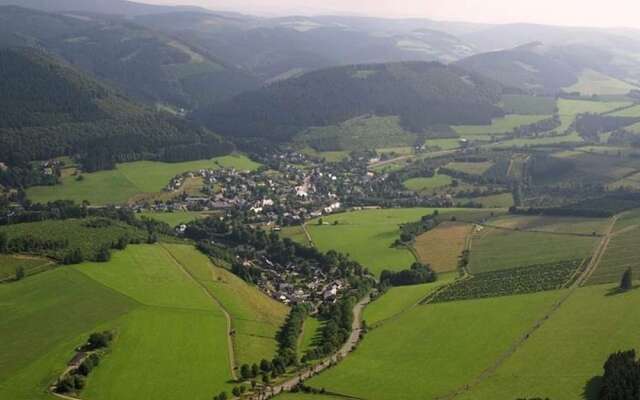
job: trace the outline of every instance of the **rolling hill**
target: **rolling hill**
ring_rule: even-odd
[[[493,117],[501,116],[503,112],[496,105],[499,101],[503,89],[499,84],[455,67],[450,67],[437,63],[408,62],[404,63],[376,64],[340,67],[311,72],[302,76],[275,83],[259,90],[242,94],[229,101],[201,110],[197,113],[199,118],[218,132],[231,137],[260,137],[284,141],[289,140],[307,127],[333,125],[363,115],[398,115],[403,128],[416,132],[423,132],[431,127],[446,124],[490,124]]]
[[[48,13],[14,6],[0,7],[0,46],[26,46],[44,49],[61,57],[73,65],[114,86],[131,96],[144,102],[168,104],[176,108],[190,108],[230,97],[241,92],[258,86],[258,81],[246,73],[219,60],[211,54],[171,37],[122,19],[105,16],[92,15],[74,16]]]
[[[179,162],[183,158],[205,158],[230,152],[231,146],[213,133],[192,125],[169,114],[152,111],[140,106],[84,74],[44,53],[32,48],[0,49],[0,70],[3,78],[0,82],[0,105],[3,111],[0,117],[0,160],[10,166],[19,166],[35,160],[43,160],[65,155],[79,155],[82,159],[85,170],[97,170],[111,167],[115,161],[148,158],[156,158]]]
[[[198,7],[182,7],[160,6],[127,1],[123,0],[58,0],[54,1],[46,0],[0,0],[0,5],[16,5],[28,8],[51,12],[73,12],[96,13],[119,15],[130,17],[140,15],[170,13],[180,10],[191,10],[206,11]]]

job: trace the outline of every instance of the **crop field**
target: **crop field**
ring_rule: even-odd
[[[18,268],[23,268],[26,275],[30,275],[34,273],[42,271],[53,265],[53,262],[47,259],[42,258],[13,255],[0,255],[0,281],[14,278]]]
[[[315,245],[322,251],[336,250],[348,254],[355,260],[367,267],[373,274],[378,275],[385,269],[398,271],[408,268],[415,260],[411,252],[405,249],[392,248],[392,244],[399,238],[399,225],[410,222],[415,222],[425,215],[432,214],[435,209],[425,208],[414,208],[410,209],[373,209],[337,214],[323,218],[324,223],[329,225],[317,225],[317,220],[311,221],[307,226]],[[440,209],[441,214],[459,213],[463,215],[472,210],[460,209]],[[334,221],[338,221],[338,225],[333,225]]]
[[[602,366],[610,354],[616,351],[640,347],[640,338],[637,334],[640,330],[640,315],[635,311],[640,301],[640,289],[623,294],[611,295],[612,284],[580,288],[527,340],[523,346],[490,377],[465,395],[458,397],[462,400],[532,398],[574,400],[593,399],[597,398],[598,387],[596,378],[603,373]]]
[[[569,286],[575,278],[577,269],[583,264],[583,260],[571,260],[541,265],[534,265],[512,269],[505,269],[477,274],[470,278],[462,280],[440,292],[433,299],[434,303],[455,301],[514,295],[533,293],[560,289]]]
[[[160,192],[174,176],[185,172],[208,168],[235,168],[239,170],[250,170],[258,168],[258,164],[241,155],[230,155],[213,159],[178,163],[167,163],[146,161],[118,164],[115,170],[83,174],[83,180],[79,181],[75,176],[69,176],[62,179],[62,184],[51,186],[41,186],[29,188],[27,192],[28,198],[34,202],[41,203],[58,200],[73,200],[78,203],[86,200],[93,204],[118,204],[125,203],[131,198],[140,194]]]
[[[446,165],[445,168],[472,175],[482,175],[488,171],[494,164],[490,161],[486,161],[484,162],[452,162]]]
[[[611,220],[607,218],[558,217],[543,216],[509,215],[497,217],[488,221],[487,225],[495,227],[515,229],[522,231],[528,231],[590,235],[594,233],[598,235],[604,234]]]
[[[567,235],[560,235],[548,233],[515,231],[500,229],[486,228],[473,236],[470,261],[470,269],[472,273],[477,273],[514,268],[537,264],[547,264],[561,261],[586,258],[591,255],[597,243],[600,239],[596,237]]]
[[[70,219],[68,220],[49,220],[38,222],[24,223],[0,227],[0,232],[5,232],[10,240],[22,237],[31,237],[43,241],[64,241],[69,243],[66,248],[46,250],[39,250],[37,255],[43,255],[61,260],[69,249],[80,249],[86,259],[92,259],[100,248],[105,245],[110,246],[125,234],[131,238],[146,239],[148,234],[123,223],[108,220],[108,225],[101,227],[92,227],[88,223],[92,221],[104,221],[100,219],[76,220]]]
[[[491,125],[477,125],[455,126],[451,127],[462,137],[485,136],[490,135],[501,135],[507,133],[520,126],[531,124],[550,117],[547,115],[516,115],[512,114],[501,118],[494,119]]]
[[[0,398],[17,400],[50,399],[46,392],[48,385],[52,383],[70,360],[76,347],[85,341],[90,333],[96,331],[98,327],[116,320],[136,307],[136,303],[127,297],[100,284],[72,268],[59,268],[10,284],[0,285],[0,333],[3,349],[0,353]]]
[[[610,241],[604,254],[596,270],[595,270],[588,283],[593,284],[608,283],[619,282],[626,269],[631,268],[635,276],[640,276],[640,256],[637,249],[640,242],[640,226],[629,226],[617,232]]]
[[[142,217],[150,218],[151,219],[169,224],[170,226],[174,227],[182,223],[186,223],[194,221],[201,218],[205,218],[215,214],[206,212],[195,212],[179,211],[177,212],[146,212],[139,214]]]
[[[415,306],[428,296],[441,287],[454,281],[457,276],[455,272],[454,273],[439,274],[437,282],[417,285],[393,287],[366,307],[364,311],[364,319],[369,326],[373,326],[397,315]]]
[[[356,350],[337,366],[308,381],[309,385],[342,394],[369,399],[377,398],[388,400],[431,399],[442,396],[472,380],[487,368],[548,310],[562,292],[546,292],[528,295],[418,306],[404,313],[397,318],[370,331]]]
[[[507,114],[528,115],[552,115],[556,109],[556,100],[552,97],[521,95],[502,95],[502,108]]]
[[[638,87],[612,77],[603,74],[593,70],[587,69],[580,74],[578,82],[572,86],[566,88],[565,90],[569,92],[580,92],[583,96],[602,95],[616,95],[627,94],[632,90],[638,89]]]
[[[425,178],[413,178],[408,180],[403,183],[406,188],[413,191],[420,192],[432,189],[435,189],[448,186],[452,183],[452,178],[447,175],[441,174],[434,175],[436,176]]]
[[[414,247],[420,261],[431,266],[435,272],[444,272],[457,270],[459,257],[462,253],[467,237],[472,231],[472,226],[469,224],[447,222],[417,237],[415,241]]]
[[[85,392],[88,398],[105,399],[136,399],[143,398],[170,399],[185,395],[196,398],[206,398],[230,386],[226,383],[231,377],[227,339],[227,325],[222,310],[189,275],[185,273],[165,249],[159,245],[136,245],[114,254],[111,261],[105,264],[86,263],[71,268],[138,303],[138,307],[114,323],[118,336],[110,353],[90,376]],[[176,363],[181,366],[180,371],[175,368]]]
[[[283,323],[289,311],[288,307],[268,297],[255,287],[248,284],[227,270],[213,266],[206,256],[198,252],[193,246],[183,245],[162,245],[166,250],[215,298],[230,315],[232,328],[237,332],[233,339],[235,356],[238,365],[258,362],[262,359],[272,359],[275,354],[277,345],[275,338],[277,332]]]

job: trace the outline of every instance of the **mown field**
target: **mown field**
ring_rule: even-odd
[[[298,346],[298,354],[301,358],[307,351],[313,348],[315,343],[314,343],[319,333],[319,330],[322,326],[322,322],[316,318],[312,317],[307,317],[304,323],[302,336],[300,335]]]
[[[391,318],[417,305],[419,302],[439,288],[452,282],[458,276],[454,272],[447,274],[439,274],[437,282],[432,283],[407,286],[393,287],[366,307],[363,318],[370,327]]]
[[[392,248],[392,244],[399,238],[399,225],[410,222],[415,222],[425,215],[432,214],[435,209],[423,208],[414,208],[410,209],[373,209],[337,214],[322,218],[327,225],[318,225],[316,220],[309,222],[307,228],[316,246],[322,251],[336,250],[347,254],[368,268],[373,274],[378,275],[385,269],[394,270],[402,270],[408,268],[415,260],[411,252],[405,249]],[[439,209],[442,215],[454,213],[463,215],[473,211],[464,209]],[[333,225],[334,221],[338,221],[338,225]],[[295,238],[302,239],[298,234]]]
[[[421,262],[431,265],[434,271],[439,272],[455,271],[458,266],[459,257],[461,256],[467,237],[472,231],[472,225],[468,224],[447,222],[441,224],[437,227],[417,237],[414,246],[417,255]]]
[[[620,95],[627,94],[632,90],[639,89],[637,87],[625,82],[593,70],[587,69],[580,74],[578,82],[572,86],[565,88],[566,91],[571,92],[580,92],[583,96],[602,95]]]
[[[597,379],[603,372],[602,367],[608,356],[615,351],[640,348],[640,338],[637,334],[640,329],[640,316],[635,310],[640,301],[640,290],[634,290],[625,294],[611,295],[614,285],[601,285],[578,289],[561,308],[546,321],[539,330],[535,332],[515,354],[510,358],[489,378],[459,398],[463,400],[533,398],[543,398],[570,400],[596,400],[599,387]]]
[[[237,365],[259,363],[261,359],[272,359],[276,352],[277,345],[275,338],[277,332],[283,323],[289,311],[288,307],[268,297],[255,287],[248,284],[227,270],[213,266],[206,256],[196,251],[192,246],[184,245],[168,245],[162,245],[175,259],[182,266],[213,296],[230,315],[232,328],[236,332],[233,338],[234,350]]]
[[[635,276],[640,276],[640,255],[638,252],[638,245],[640,242],[640,226],[636,226],[630,225],[616,232],[610,241],[604,254],[597,268],[589,280],[588,284],[595,284],[619,282],[623,274],[628,268],[632,269]]]
[[[488,367],[515,342],[520,338],[524,331],[543,315],[559,297],[560,291],[492,299],[421,306],[413,308],[392,321],[370,331],[355,352],[336,367],[308,381],[311,386],[362,398],[393,400],[398,399],[430,399],[445,395],[451,391],[468,383]]]
[[[430,177],[413,178],[408,180],[403,183],[406,188],[413,191],[420,192],[443,187],[450,185],[452,182],[452,178],[447,175],[441,174],[437,174],[436,176]]]
[[[0,255],[0,281],[7,279],[15,278],[18,268],[22,268],[26,275],[41,271],[53,264],[51,260],[36,257],[32,257],[12,255]]]
[[[605,233],[610,222],[608,218],[591,218],[569,217],[528,216],[522,215],[507,215],[494,218],[487,222],[487,225],[504,228],[515,229],[523,231],[534,231],[554,233],[560,233],[590,235],[594,233],[600,235]]]
[[[128,246],[126,251],[116,253],[108,264],[89,263],[73,267],[69,267],[137,303],[136,308],[113,324],[118,335],[110,353],[90,376],[85,391],[87,399],[138,399],[142,398],[171,399],[178,397],[207,398],[224,389],[229,389],[228,381],[231,377],[227,339],[227,325],[221,309],[189,275],[184,272],[166,250],[159,245]]]
[[[83,174],[83,180],[79,181],[75,176],[68,176],[62,179],[62,184],[51,186],[43,186],[28,188],[27,193],[28,198],[34,202],[41,203],[57,200],[73,200],[79,203],[86,200],[95,205],[125,203],[131,198],[137,195],[160,192],[174,176],[185,172],[208,168],[216,168],[223,167],[241,170],[250,170],[256,168],[260,165],[241,155],[230,155],[207,160],[178,163],[167,163],[146,161],[118,164],[115,170]]]
[[[470,263],[470,269],[472,273],[477,273],[541,264],[545,264],[560,261],[585,258],[590,256],[600,238],[595,237],[566,235],[559,235],[547,233],[506,230],[502,229],[484,228],[481,232],[474,234],[472,241]]]

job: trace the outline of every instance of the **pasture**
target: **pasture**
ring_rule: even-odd
[[[640,347],[640,338],[637,334],[640,329],[640,316],[635,310],[640,301],[640,289],[623,294],[611,295],[612,284],[580,288],[525,342],[523,346],[504,363],[494,374],[464,395],[457,397],[462,400],[517,398],[544,398],[574,400],[592,400],[597,398],[598,384],[596,378],[603,373],[602,367],[609,355],[616,351]]]
[[[487,226],[528,231],[589,235],[595,234],[600,235],[605,233],[609,224],[610,220],[606,218],[559,217],[542,216],[536,215],[532,216],[522,215],[507,215],[494,218],[487,222]]]
[[[315,245],[322,251],[336,250],[349,255],[369,269],[374,275],[378,275],[385,269],[396,271],[406,269],[416,260],[409,250],[401,248],[392,248],[393,243],[399,238],[399,225],[419,220],[422,216],[433,213],[435,209],[425,208],[412,208],[410,209],[373,209],[343,213],[331,215],[323,218],[324,225],[318,225],[316,220],[310,221],[307,227]],[[440,209],[441,215],[456,213],[464,214],[473,210],[457,209]],[[338,224],[334,225],[335,220]]]
[[[589,284],[613,283],[619,282],[626,269],[632,268],[633,272],[636,277],[640,276],[640,255],[637,250],[640,239],[640,226],[629,225],[615,232],[597,268],[589,280]]]
[[[420,192],[432,189],[442,188],[448,186],[453,182],[452,178],[447,175],[441,174],[437,174],[432,177],[413,178],[408,180],[403,183],[406,188],[413,191]]]
[[[512,193],[504,193],[500,194],[490,195],[471,198],[456,198],[455,200],[460,203],[472,202],[475,203],[480,204],[485,208],[502,208],[506,209],[514,205]]]
[[[0,281],[15,278],[17,269],[22,268],[27,276],[44,270],[54,265],[53,262],[47,259],[36,257],[32,257],[16,255],[0,255]]]
[[[321,321],[316,318],[310,316],[306,318],[303,327],[303,332],[299,339],[298,348],[298,355],[301,356],[314,347],[314,341],[317,336],[322,325]]]
[[[62,178],[62,183],[54,186],[40,186],[29,188],[26,193],[29,199],[37,203],[44,203],[57,200],[72,200],[78,203],[86,200],[96,205],[125,203],[134,196],[160,192],[174,176],[186,172],[210,168],[235,168],[239,170],[253,170],[260,166],[246,157],[238,154],[232,155],[205,160],[177,163],[167,163],[151,161],[142,161],[120,164],[113,170],[82,174],[83,179],[79,180],[73,175]]]
[[[288,307],[268,297],[257,288],[248,284],[227,270],[213,265],[206,256],[197,251],[193,246],[185,245],[168,245],[162,245],[180,265],[194,277],[220,304],[228,313],[231,319],[231,327],[236,332],[233,338],[234,352],[237,365],[259,362],[262,358],[271,359],[275,356],[277,345],[275,338],[276,334],[289,312]]]
[[[413,308],[387,323],[370,331],[358,348],[337,366],[308,381],[309,385],[342,394],[371,399],[376,398],[389,400],[402,399],[432,399],[446,394],[476,378],[487,368],[546,313],[562,292],[547,292],[537,294],[420,306]]]
[[[423,263],[431,265],[434,271],[439,272],[455,271],[457,269],[459,258],[463,251],[467,237],[472,233],[472,225],[468,224],[447,222],[441,224],[437,227],[417,237],[414,244],[414,248],[419,259]]]
[[[620,110],[613,113],[607,115],[618,117],[640,117],[640,105],[635,105],[635,106]]]
[[[477,273],[522,267],[531,265],[552,263],[565,260],[582,259],[590,256],[600,239],[596,237],[568,235],[563,235],[541,232],[516,231],[504,229],[485,228],[473,235],[470,256],[470,263],[469,267],[472,273]]]
[[[492,161],[485,161],[483,162],[452,162],[446,165],[445,168],[471,175],[482,175],[488,171],[494,165]]]
[[[552,115],[556,110],[556,100],[552,97],[535,96],[525,95],[503,95],[501,103],[503,109],[507,114],[528,115]]]
[[[453,126],[453,128],[459,136],[472,138],[476,136],[486,137],[493,135],[502,135],[510,132],[514,129],[520,126],[527,125],[549,118],[549,115],[518,115],[512,114],[504,117],[494,119],[490,125],[469,125]]]
[[[179,224],[192,222],[198,219],[205,218],[216,214],[208,212],[197,212],[179,211],[174,212],[146,212],[139,214],[139,216],[152,219],[158,221],[166,223],[173,227],[178,226]]]
[[[569,92],[580,92],[583,96],[604,95],[622,95],[627,94],[632,90],[637,90],[638,87],[612,77],[590,69],[585,69],[580,75],[577,83],[564,89]]]

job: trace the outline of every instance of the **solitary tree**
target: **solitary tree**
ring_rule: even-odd
[[[628,268],[624,273],[622,277],[620,285],[620,289],[623,291],[628,291],[632,289],[633,285],[632,281],[633,281],[632,273],[632,269]]]
[[[22,280],[25,276],[25,271],[23,267],[22,266],[18,266],[16,269],[15,277],[17,281],[18,281]]]

